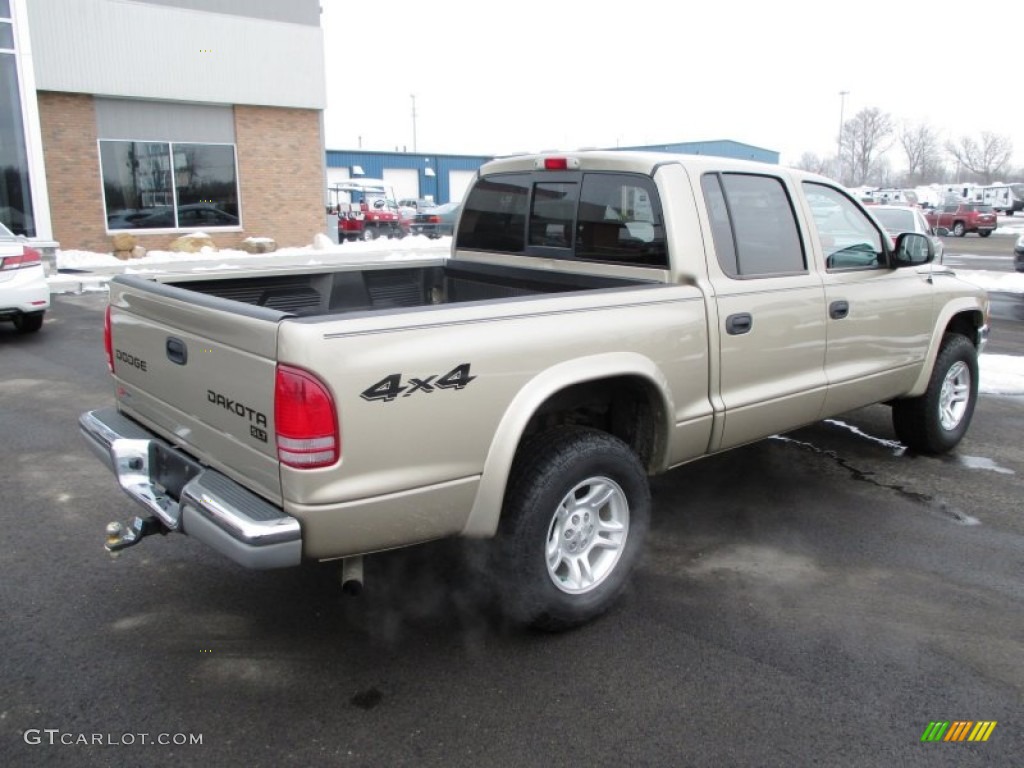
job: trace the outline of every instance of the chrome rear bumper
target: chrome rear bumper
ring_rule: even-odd
[[[163,530],[182,532],[200,540],[244,566],[258,570],[299,565],[302,555],[302,537],[299,521],[219,472],[202,466],[172,445],[154,435],[113,408],[85,412],[79,420],[81,432],[92,450],[116,476],[124,491],[158,521]],[[115,550],[134,543],[139,537],[119,546],[108,543],[108,549]]]

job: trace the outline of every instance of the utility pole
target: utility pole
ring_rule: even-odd
[[[844,90],[839,92],[841,102],[840,113],[839,130],[837,144],[836,181],[842,185],[842,155],[844,120],[844,110],[846,97],[850,92]]]
[[[410,96],[412,104],[412,109],[411,113],[412,117],[412,135],[413,139],[412,141],[413,153],[417,153],[417,143],[416,120],[417,116],[416,107],[416,98],[415,94],[411,94]]]

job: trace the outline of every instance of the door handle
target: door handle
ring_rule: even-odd
[[[166,341],[166,354],[169,360],[174,363],[179,365],[183,365],[187,364],[188,353],[187,352],[187,347],[182,340],[175,337],[168,337]]]
[[[731,335],[740,335],[748,333],[752,328],[752,316],[748,313],[737,313],[727,317],[725,325],[727,333]]]
[[[849,304],[846,300],[833,301],[829,306],[829,314],[831,319],[842,319],[848,316],[849,312]]]

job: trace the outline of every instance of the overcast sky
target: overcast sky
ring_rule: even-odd
[[[806,150],[823,156],[835,154],[843,89],[846,119],[865,107],[880,107],[898,121],[927,122],[949,139],[990,131],[1009,136],[1015,146],[1014,167],[1024,166],[1024,106],[1014,85],[1021,79],[1019,37],[1024,11],[1014,4],[974,5],[948,1],[868,0],[845,4],[783,0],[721,0],[671,3],[664,0],[518,0],[496,3],[473,0],[396,0],[370,5],[343,0],[322,0],[327,72],[326,146],[330,149],[413,150],[412,94],[416,94],[416,149],[421,152],[489,155],[545,149],[733,139],[781,152],[783,163],[795,163]],[[892,156],[893,168],[901,168],[904,159]]]

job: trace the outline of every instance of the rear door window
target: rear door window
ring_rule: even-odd
[[[716,252],[723,271],[731,277],[739,278],[807,273],[807,266],[802,243],[790,199],[781,180],[775,177],[740,173],[715,173],[702,176],[702,185],[708,210]]]

